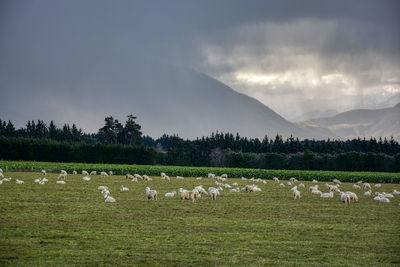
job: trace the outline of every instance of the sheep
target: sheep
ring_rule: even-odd
[[[97,171],[91,171],[90,174],[91,176],[96,175],[97,175]]]
[[[222,174],[221,177],[222,178],[223,178],[227,179],[228,177],[229,176],[225,173],[226,174]]]
[[[162,172],[160,174],[161,177],[166,176],[166,173]]]
[[[121,184],[120,190],[121,192],[125,191],[129,191],[129,188],[125,187],[122,185]]]
[[[395,189],[393,191],[393,195],[399,195],[400,193],[400,192]]]
[[[368,196],[371,195],[372,191],[371,190],[367,190],[369,191],[364,192],[364,195]]]
[[[64,170],[61,170],[60,173],[65,175],[66,177],[67,173],[65,170]]]
[[[364,183],[363,186],[364,190],[368,189],[371,190],[371,185],[368,183]]]
[[[364,181],[360,180],[356,183],[358,184],[362,184],[363,182]]]
[[[213,187],[209,187],[208,190],[208,195],[209,195],[211,200],[216,200],[216,197],[220,195],[220,192],[218,191],[219,190]]]
[[[3,183],[5,181],[10,182],[12,178],[10,177],[6,178],[1,179],[3,180]]]
[[[375,196],[373,199],[373,200],[380,201],[381,197],[379,196]]]
[[[108,177],[109,176],[106,172],[102,171],[100,174],[101,177]]]
[[[333,185],[329,186],[329,190],[331,191],[338,192],[339,191],[339,187],[337,185],[335,186],[331,186]]]
[[[255,192],[260,191],[262,191],[261,188],[260,188],[256,185],[253,184],[252,186],[253,186]]]
[[[197,190],[193,190],[188,192],[189,194],[189,199],[193,200],[191,201],[194,202],[197,200],[197,199],[199,195],[198,191]]]
[[[215,178],[215,174],[209,173],[208,176],[208,178],[214,179]]]
[[[106,196],[110,194],[110,190],[109,192],[108,188],[104,188],[101,192],[104,196]]]
[[[3,171],[0,167],[0,173],[3,173]]]
[[[35,178],[34,183],[38,183],[42,180],[40,179],[36,179]]]
[[[133,176],[131,181],[133,182],[137,182],[139,180],[135,177],[134,178]]]
[[[273,180],[275,182],[279,182],[279,179],[277,177],[273,177],[272,181]]]
[[[386,198],[393,198],[394,197],[393,194],[389,194],[389,193],[382,192],[383,196]]]
[[[109,176],[112,176],[113,174],[113,172],[111,171],[109,171]]]
[[[84,176],[82,179],[85,181],[89,181],[92,179],[88,176]]]
[[[279,186],[283,187],[286,186],[282,183],[280,183]]]
[[[199,196],[200,198],[201,194],[203,194],[207,195],[207,191],[205,191],[205,189],[201,186],[203,185],[198,185],[200,186],[197,186],[193,189],[196,190],[199,192]]]
[[[230,192],[240,192],[240,189],[238,188],[234,188],[229,191]]]
[[[16,184],[24,184],[24,181],[17,179],[16,180]]]
[[[66,184],[66,182],[64,181],[56,181],[57,184]]]
[[[202,180],[202,177],[197,177],[196,180]]]
[[[333,181],[332,182],[337,185],[340,185],[341,183],[342,182],[337,179],[333,179]]]
[[[224,182],[226,179],[227,178],[220,177],[216,177],[216,180],[220,182]]]
[[[300,199],[301,195],[300,191],[296,190],[295,191],[294,189],[293,194],[294,199]]]
[[[293,191],[293,192],[297,190],[298,186],[295,186],[293,187],[289,190]]]
[[[185,190],[180,190],[179,192],[179,196],[182,201],[187,200],[185,199],[189,199],[189,191]]]
[[[46,170],[42,169],[41,172],[45,177],[46,175]]]
[[[322,198],[333,198],[333,192],[331,191],[328,193],[323,193],[319,196]]]
[[[116,202],[116,200],[112,197],[108,195],[107,195],[105,199],[105,202]]]
[[[318,187],[318,185],[313,185],[315,186],[310,186],[309,189],[310,193],[311,192],[315,190],[318,190],[319,185]]]
[[[236,182],[231,185],[233,186],[238,186],[238,183]]]
[[[294,184],[292,182],[288,181],[287,184],[288,186],[292,186]]]
[[[350,196],[347,194],[343,192],[341,192],[341,201],[347,205],[349,205],[351,201]]]
[[[165,197],[174,197],[174,195],[178,192],[174,191],[173,192],[169,192],[165,194]]]
[[[58,177],[58,179],[66,179],[67,175],[62,173],[62,175],[61,173]]]
[[[305,185],[302,183],[301,183],[297,186],[300,188],[305,188]]]
[[[380,188],[381,186],[381,184],[375,184],[374,188],[375,187],[376,188]]]
[[[361,189],[361,187],[359,185],[355,184],[351,187],[353,187],[353,189]]]
[[[126,179],[131,179],[131,180],[136,177],[134,177],[134,176],[128,173],[127,175],[126,173]]]
[[[313,178],[312,183],[318,183],[318,181],[314,179]]]
[[[168,182],[170,182],[170,177],[166,175],[165,174],[164,179]]]
[[[4,178],[4,175],[1,171],[0,174],[0,178]]]
[[[0,180],[0,184],[4,183],[2,182],[4,181]]]
[[[353,192],[347,191],[349,192],[345,192],[345,194],[346,194],[351,198],[349,199],[353,202],[358,202],[358,198],[356,194]]]
[[[143,177],[143,180],[147,181],[151,181],[151,178],[149,176],[145,175],[141,176]]]
[[[241,180],[247,180],[247,178],[243,177],[241,177]]]
[[[298,180],[296,178],[292,177],[289,179],[292,184],[295,184],[293,183],[298,182]]]
[[[89,174],[87,171],[83,170],[82,170],[81,174],[86,176],[90,175]]]
[[[73,173],[73,175],[77,175],[77,171],[74,170]]]
[[[108,187],[106,186],[100,186],[96,189],[101,190],[108,189]]]
[[[231,188],[231,185],[227,184],[224,184],[224,187],[227,188]]]
[[[385,203],[389,203],[390,201],[388,198],[384,197],[382,197],[382,199],[381,197],[379,201]]]
[[[321,195],[323,193],[317,189],[316,190],[312,190],[311,193],[312,194],[317,194]]]
[[[157,198],[157,192],[156,190],[152,190],[148,187],[146,187],[146,195],[148,200],[155,200],[156,202]]]

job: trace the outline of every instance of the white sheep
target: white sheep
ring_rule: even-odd
[[[353,192],[347,191],[349,192],[345,192],[345,194],[346,194],[351,198],[349,199],[353,202],[358,202],[358,198],[356,194]]]
[[[0,178],[4,178],[4,175],[1,171],[0,174]]]
[[[355,184],[351,187],[353,187],[353,189],[361,189],[361,187],[359,185]]]
[[[301,183],[297,186],[300,188],[305,188],[305,185],[302,183]]]
[[[332,182],[337,185],[340,185],[341,183],[341,181],[337,179],[333,179],[333,181]]]
[[[215,174],[209,173],[208,176],[208,178],[214,179],[215,178]]]
[[[286,186],[282,183],[280,183],[279,186],[283,187]]]
[[[240,192],[240,189],[238,188],[234,188],[229,191],[230,192]]]
[[[371,190],[367,190],[369,191],[364,192],[364,195],[368,196],[371,195],[372,191]]]
[[[58,177],[58,179],[66,179],[67,175],[63,173],[61,173]]]
[[[16,180],[16,184],[24,184],[24,181],[17,179]]]
[[[136,177],[134,177],[134,176],[128,173],[127,175],[126,173],[126,179],[131,179],[131,180]]]
[[[294,189],[293,194],[294,199],[300,199],[301,195],[300,191],[296,190],[295,191]]]
[[[65,175],[66,176],[67,176],[67,172],[65,170],[61,170],[60,173]]]
[[[228,177],[229,176],[225,173],[226,174],[222,174],[221,177],[222,178],[223,178],[227,179]]]
[[[318,183],[318,181],[314,179],[313,178],[312,183]]]
[[[241,177],[241,180],[247,180],[247,178],[243,177]]]
[[[121,186],[120,190],[121,192],[125,191],[129,191],[129,188],[125,187],[122,185]]]
[[[374,188],[375,187],[376,188],[380,188],[381,186],[381,184],[375,184]]]
[[[112,176],[113,174],[113,172],[111,171],[109,171],[109,175]]]
[[[350,204],[351,200],[349,195],[343,192],[341,192],[341,201],[347,205]]]
[[[236,182],[231,185],[233,186],[238,186],[238,183]]]
[[[91,176],[96,175],[97,175],[97,171],[91,171],[90,174]]]
[[[108,195],[105,197],[105,202],[116,202],[116,200],[112,197]]]
[[[389,194],[389,193],[382,192],[383,196],[386,198],[393,198],[394,197],[393,194]]]
[[[45,177],[46,175],[46,170],[42,169],[41,172]]]
[[[89,174],[87,171],[83,170],[82,170],[81,174],[86,176],[90,175]]]
[[[319,196],[322,198],[333,198],[333,191],[328,192],[330,193],[323,193]]]
[[[362,184],[363,182],[364,181],[360,180],[356,183],[358,184]]]
[[[109,176],[106,172],[102,171],[100,174],[101,177],[108,177]]]
[[[289,190],[293,191],[293,192],[297,190],[298,186],[295,186],[293,187]]]
[[[165,197],[174,197],[177,192],[175,191],[171,192],[169,192],[165,194]]]
[[[310,192],[317,190],[318,190],[319,185],[318,187],[318,185],[313,185],[315,186],[310,186],[309,189]]]
[[[142,178],[143,176],[143,180],[147,181],[151,181],[152,179],[147,175],[143,175]]]
[[[76,170],[74,170],[73,173],[73,175],[77,175],[78,174]]]
[[[232,186],[228,184],[224,184],[224,187],[227,188],[231,188]]]
[[[209,188],[208,191],[208,195],[209,195],[211,200],[216,200],[217,196],[219,195],[219,191],[215,188]]]
[[[170,177],[166,175],[165,174],[164,179],[168,182],[170,182]]]
[[[56,181],[57,184],[66,184],[66,182],[64,181]]]
[[[10,182],[12,178],[10,177],[6,178],[3,178],[2,181],[4,182],[5,181]]]
[[[273,177],[272,181],[273,180],[275,182],[279,182],[279,179],[277,177]]]
[[[157,192],[156,190],[152,190],[148,187],[146,187],[146,195],[148,200],[155,200],[156,202],[157,198]]]
[[[142,176],[138,174],[134,174],[134,177],[138,179],[143,180],[143,177]]]
[[[382,199],[381,197],[379,201],[385,203],[389,203],[390,201],[388,198],[384,197],[382,197]]]
[[[176,180],[177,179],[183,180],[185,178],[181,176],[176,176]]]
[[[36,179],[35,178],[34,183],[38,183],[42,180],[40,179]]]
[[[295,184],[293,183],[298,182],[298,180],[296,178],[292,177],[289,179],[292,184]]]
[[[85,181],[89,181],[92,179],[88,176],[84,176],[82,179]]]
[[[96,189],[101,190],[108,189],[108,187],[106,186],[100,186]]]
[[[400,193],[400,192],[395,189],[393,191],[393,195],[399,195]]]
[[[371,190],[371,185],[369,183],[365,183],[363,184],[364,190],[368,189]]]
[[[202,177],[197,177],[196,180],[202,180]]]
[[[0,184],[4,183],[2,182],[4,181],[0,180]]]
[[[288,181],[287,184],[288,186],[292,186],[294,184],[290,181]]]
[[[323,193],[317,189],[318,190],[313,190],[312,189],[311,194],[317,194],[321,195]]]

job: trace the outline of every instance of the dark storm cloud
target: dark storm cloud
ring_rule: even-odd
[[[375,90],[396,93],[398,88],[400,47],[399,24],[400,1],[191,1],[16,1],[6,0],[0,2],[0,117],[15,119],[22,123],[27,119],[36,119],[51,110],[55,119],[61,120],[63,114],[76,112],[68,109],[69,100],[91,108],[97,108],[86,99],[92,94],[101,93],[106,98],[113,94],[87,81],[105,71],[129,75],[129,70],[150,61],[193,68],[202,71],[227,83],[235,89],[255,97],[286,115],[303,109],[304,105],[294,110],[296,100],[305,102],[302,96],[319,101],[327,94],[320,87],[338,92],[349,92],[353,94],[365,94]],[[316,78],[314,86],[300,77]],[[42,103],[31,107],[23,103]],[[253,74],[261,76],[250,81]],[[238,79],[238,77],[248,77],[247,81]],[[282,104],[282,98],[291,100]],[[54,80],[59,85],[54,89]],[[62,104],[53,104],[57,100]]]

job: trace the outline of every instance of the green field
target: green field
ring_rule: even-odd
[[[123,176],[114,176],[103,178],[97,175],[88,182],[82,180],[82,175],[68,176],[66,185],[56,184],[58,173],[47,174],[49,182],[43,185],[34,183],[34,179],[43,177],[39,172],[9,172],[4,175],[13,179],[0,185],[0,265],[26,266],[31,265],[135,265],[155,266],[159,265],[226,266],[289,265],[293,266],[350,265],[386,266],[400,264],[400,195],[395,196],[390,203],[380,203],[364,195],[362,190],[351,189],[352,183],[342,184],[342,190],[356,191],[361,201],[347,206],[341,203],[337,194],[333,199],[323,199],[308,192],[309,182],[305,182],[306,188],[300,190],[303,197],[299,200],[293,200],[289,186],[282,187],[270,180],[265,184],[257,183],[263,192],[247,193],[230,193],[225,189],[215,202],[204,196],[196,202],[181,202],[178,197],[166,198],[164,194],[182,187],[189,190],[200,183],[206,188],[215,184],[213,180],[205,178],[199,181],[194,178],[177,179],[172,177],[169,183],[153,175],[153,181],[132,182]],[[100,185],[107,185],[117,203],[105,203],[102,194],[96,188]],[[155,202],[145,200],[145,186],[158,190],[159,200]],[[379,191],[392,192],[394,188],[400,191],[399,184],[383,184]],[[231,178],[226,183],[238,182],[240,187],[253,182]],[[127,192],[119,192],[121,184],[130,188]],[[23,185],[16,184],[15,179],[25,180]],[[320,188],[325,191],[324,183],[320,182]]]

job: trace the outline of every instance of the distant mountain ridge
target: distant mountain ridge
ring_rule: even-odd
[[[321,127],[329,130],[336,135],[342,138],[371,137],[385,137],[390,138],[392,135],[395,140],[400,140],[400,103],[393,107],[380,109],[360,109],[343,112],[331,117],[312,119],[301,123],[301,125],[305,125],[311,127]]]

